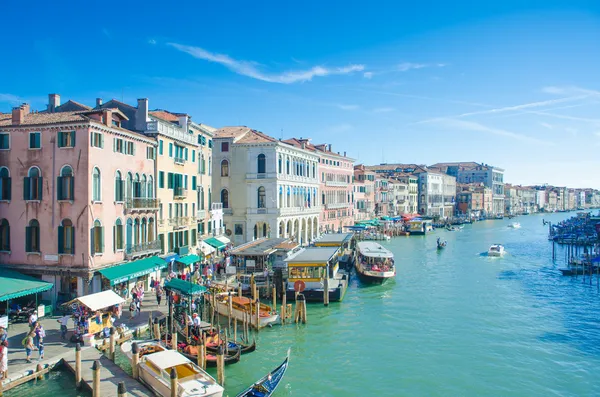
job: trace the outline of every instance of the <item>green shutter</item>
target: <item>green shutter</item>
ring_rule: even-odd
[[[196,176],[192,176],[192,190],[196,190]]]
[[[36,238],[37,243],[38,245],[36,248],[36,252],[40,252],[41,250],[40,232],[40,229],[39,224],[34,230]]]
[[[26,236],[25,234],[26,240],[26,252],[32,252],[31,241],[31,234],[32,228],[30,227],[26,227]]]
[[[25,200],[29,200],[30,198],[30,184],[31,182],[29,177],[25,177],[24,179],[23,192],[23,199]]]
[[[187,162],[188,159],[188,148],[185,148],[184,153],[184,157]]]
[[[41,201],[43,197],[43,179],[44,178],[40,177],[38,179],[38,186],[37,184],[38,192],[38,199]]]
[[[113,252],[116,252],[117,250],[117,239],[116,230],[117,226],[113,226]]]
[[[63,194],[63,177],[57,177],[57,200],[62,200],[64,199]]]
[[[158,187],[160,188],[164,188],[164,171],[159,171],[158,182]]]
[[[7,197],[4,199],[11,200],[12,189],[11,188],[11,179],[13,178],[7,178],[6,177],[5,182],[7,185]]]
[[[74,177],[68,177],[70,178],[69,193],[69,198],[70,200],[74,200],[74,188],[75,182]]]
[[[92,255],[92,257],[95,253],[95,243],[94,245],[95,239],[95,227],[92,227],[90,230],[90,255]]]
[[[187,189],[188,189],[188,175],[184,175],[184,188]]]
[[[162,155],[163,155],[163,141],[161,140],[159,140],[159,154]]]
[[[71,227],[71,241],[72,253],[74,256],[75,252],[75,231],[76,231],[75,227]]]
[[[195,162],[195,155],[196,157],[195,153],[195,150],[192,150],[192,162]]]
[[[104,227],[100,227],[100,245],[99,249],[100,248],[99,252],[102,253],[104,252]]]
[[[169,143],[169,157],[173,157],[173,144],[171,143]]]
[[[72,136],[72,147],[75,147],[76,145],[76,131],[71,131],[70,133]]]
[[[64,228],[63,226],[59,226],[58,229],[58,253],[60,254],[64,253]]]
[[[64,133],[63,131],[59,131],[58,134],[58,147],[60,148],[64,147]]]

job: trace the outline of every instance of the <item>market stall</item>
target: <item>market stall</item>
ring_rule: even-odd
[[[22,321],[26,322],[31,314],[35,312],[39,318],[52,314],[52,307],[41,304],[38,299],[38,294],[53,288],[53,284],[35,278],[15,271],[4,269],[0,269],[0,302],[6,303],[0,309],[0,325],[8,328],[9,316],[12,321]]]

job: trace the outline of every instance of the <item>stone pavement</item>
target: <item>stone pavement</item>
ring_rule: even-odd
[[[62,341],[60,335],[60,325],[57,321],[60,316],[40,318],[40,322],[44,327],[47,336],[44,340],[44,359],[40,360],[38,351],[32,352],[32,363],[26,363],[26,354],[21,342],[29,330],[28,323],[9,324],[8,332],[9,336],[8,359],[8,371],[9,379],[1,383],[7,383],[35,370],[38,363],[44,365],[52,365],[70,354],[74,354],[75,344],[68,341],[72,334],[74,325],[72,321],[69,322],[69,328],[66,341]],[[124,324],[131,330],[146,326],[150,317],[154,318],[168,313],[168,306],[164,305],[167,300],[163,298],[159,309],[154,293],[146,292],[140,313],[132,319],[129,318],[128,304],[124,303],[122,316],[114,323],[118,326]]]

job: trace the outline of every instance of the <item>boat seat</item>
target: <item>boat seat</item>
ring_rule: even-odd
[[[176,369],[177,375],[179,379],[187,378],[188,377],[196,374],[196,370],[195,372],[192,367],[187,364],[182,364],[184,365],[179,365],[175,367]]]

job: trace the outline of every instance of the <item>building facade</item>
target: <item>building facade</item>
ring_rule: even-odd
[[[452,176],[438,172],[430,171],[418,171],[417,175],[419,179],[419,213],[428,216],[446,218],[454,216],[454,211],[456,192],[456,179]]]
[[[409,185],[400,181],[396,179],[389,179],[388,182],[388,198],[389,202],[388,215],[393,217],[402,215],[406,214],[410,214],[409,209]]]
[[[367,170],[364,165],[356,165],[354,168],[354,180],[353,185],[355,209],[355,221],[372,219],[375,215],[375,183],[376,173],[372,171]]]

